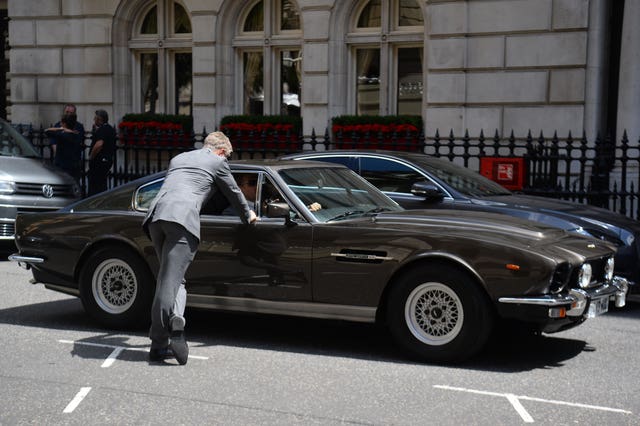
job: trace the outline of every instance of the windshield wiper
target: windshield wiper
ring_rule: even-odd
[[[364,214],[365,212],[361,210],[354,210],[352,211],[347,211],[332,218],[328,220],[328,222],[336,220],[342,219],[358,214]]]
[[[386,211],[390,211],[390,209],[385,207],[378,207],[374,208],[365,212],[365,214],[375,214],[380,213]]]

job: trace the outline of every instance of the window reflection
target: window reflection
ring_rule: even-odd
[[[267,114],[300,115],[301,97],[301,71],[302,51],[299,46],[301,42],[300,30],[301,22],[297,1],[293,0],[262,0],[249,3],[244,21],[239,24],[242,30],[239,55],[242,59],[243,74],[238,76],[243,88],[242,110],[244,114],[259,115]]]
[[[373,28],[381,26],[381,0],[371,0],[363,9],[359,17],[357,27],[360,28]]]
[[[375,115],[379,114],[380,102],[380,49],[374,48],[370,49],[358,49],[356,54],[357,78],[357,115]]]
[[[260,1],[254,6],[248,15],[245,21],[243,30],[246,32],[256,32],[264,30],[264,10],[263,1]]]
[[[244,52],[243,59],[245,81],[244,92],[244,113],[252,115],[263,115],[264,97],[264,67],[263,54],[260,52]]]
[[[399,5],[399,19],[398,26],[423,26],[423,19],[422,12],[418,3],[414,0],[400,0]]]
[[[192,33],[191,25],[189,17],[185,10],[180,4],[174,2],[174,33],[177,34]]]
[[[192,115],[192,57],[191,53],[177,53],[175,56],[175,99],[176,101],[175,110],[178,114],[185,115]]]
[[[143,112],[150,112],[154,113],[157,111],[158,91],[158,56],[154,53],[143,53],[141,56],[141,78],[142,100],[143,104],[142,107]]]
[[[421,115],[421,108],[423,89],[422,80],[423,82],[422,67],[422,48],[417,47],[413,48],[398,48],[398,57],[397,72],[398,76],[397,97],[397,108],[398,114],[410,114]]]
[[[157,7],[155,6],[150,9],[150,10],[145,17],[141,26],[140,33],[143,34],[158,34],[157,23]]]
[[[281,114],[285,115],[300,116],[300,95],[301,63],[302,57],[300,51],[294,50],[290,51],[281,51],[281,85],[282,89],[281,106]]]
[[[295,30],[300,29],[300,18],[298,12],[292,2],[288,0],[282,0],[281,5],[281,30]]]

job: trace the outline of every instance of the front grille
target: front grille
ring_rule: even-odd
[[[15,228],[14,223],[0,223],[0,238],[12,237],[13,236],[15,232]]]
[[[16,194],[33,196],[37,196],[44,197],[43,190],[44,184],[36,183],[16,183]],[[64,184],[53,184],[49,186],[51,186],[53,190],[53,197],[59,197],[72,198],[74,195],[73,186]]]
[[[607,258],[601,258],[597,259],[594,259],[588,262],[592,265],[592,284],[594,281],[600,283],[604,281],[605,273],[606,262]]]

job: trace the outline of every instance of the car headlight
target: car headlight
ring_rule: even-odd
[[[16,187],[15,182],[11,181],[6,181],[0,180],[0,194],[11,194],[15,193],[16,189]]]
[[[590,264],[586,263],[581,266],[581,267],[579,271],[578,278],[578,285],[582,288],[588,288],[591,282],[592,276],[592,268]]]
[[[608,282],[612,281],[614,274],[614,268],[615,262],[613,257],[609,257],[611,258],[608,258],[606,263],[605,266],[605,281]]]

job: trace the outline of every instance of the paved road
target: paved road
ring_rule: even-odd
[[[458,366],[421,365],[407,360],[399,353],[385,332],[374,326],[341,322],[188,311],[188,328],[192,356],[186,366],[150,364],[145,360],[149,342],[143,330],[127,332],[102,329],[84,314],[79,300],[28,284],[30,273],[10,262],[0,261],[0,334],[0,424],[207,424],[242,425],[269,424],[331,425],[338,424],[391,425],[435,424],[444,425],[590,424],[640,425],[640,303],[589,321],[573,330],[537,339],[507,338],[494,340],[490,348],[472,361]]]

